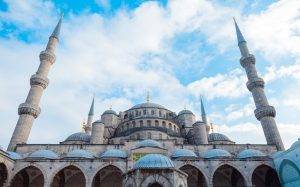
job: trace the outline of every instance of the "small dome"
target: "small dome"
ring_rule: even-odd
[[[9,157],[15,160],[18,159],[22,159],[22,157],[19,153],[8,151],[7,152]]]
[[[164,169],[173,168],[175,167],[172,161],[167,157],[163,155],[159,154],[147,154],[139,159],[135,164],[133,168],[136,169]]]
[[[109,114],[117,115],[117,114],[114,110],[110,109],[105,111],[104,111],[102,115]]]
[[[117,149],[110,149],[108,150],[107,150],[99,156],[101,157],[99,158],[127,158],[127,155],[125,151]]]
[[[290,149],[293,149],[297,147],[300,147],[300,139],[299,139],[291,145]]]
[[[77,132],[79,133],[75,133],[69,136],[65,141],[82,141],[88,143],[90,142],[91,136],[89,134],[82,132]]]
[[[213,149],[206,151],[204,155],[204,158],[218,158],[227,157],[231,157],[231,155],[228,151],[220,149]]]
[[[247,149],[242,151],[237,155],[237,158],[243,159],[246,158],[261,157],[263,157],[267,155],[258,150],[251,149]]]
[[[145,147],[149,147],[162,148],[161,142],[160,144],[158,141],[157,141],[149,139],[145,140],[144,140],[137,143],[136,146],[138,148]]]
[[[189,110],[183,110],[179,112],[178,115],[179,117],[179,115],[188,114],[195,115]]]
[[[177,149],[174,151],[173,152],[171,157],[173,158],[186,157],[192,158],[190,157],[197,158],[197,156],[193,151],[186,149]]]
[[[155,108],[166,109],[166,108],[158,104],[147,102],[148,103],[144,103],[138,104],[132,107],[131,109],[147,108]]]
[[[209,142],[216,141],[231,141],[226,135],[219,133],[210,133],[208,136],[208,140]]]
[[[32,153],[28,156],[26,157],[29,158],[36,158],[51,159],[57,159],[59,158],[57,154],[54,152],[50,150],[39,150],[37,151],[36,151]]]
[[[90,159],[94,158],[93,154],[88,151],[81,149],[75,149],[77,150],[73,150],[68,153],[67,154],[65,157],[66,158],[86,158]]]
[[[93,124],[105,125],[104,124],[101,120],[96,120],[98,121],[94,121]]]

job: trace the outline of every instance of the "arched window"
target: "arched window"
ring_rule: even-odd
[[[239,171],[233,167],[229,165],[225,164],[226,165],[223,165],[218,168],[213,175],[213,185],[214,187],[225,186],[245,186],[245,181],[243,177]]]
[[[76,167],[71,165],[72,166],[68,166],[58,172],[55,176],[52,182],[51,187],[72,186],[85,186],[86,180],[85,182],[85,177],[83,173],[80,169]]]
[[[159,125],[159,121],[157,120],[155,120],[155,126],[158,127]]]
[[[162,133],[159,133],[159,139],[162,139]]]
[[[101,169],[95,176],[92,183],[92,187],[111,187],[109,186],[117,187],[121,187],[122,185],[122,171],[118,168],[114,166],[110,165]]]
[[[18,172],[13,178],[11,182],[10,186],[16,187],[23,186],[28,186],[43,187],[44,185],[44,176],[40,169],[34,166],[31,166],[27,167]]]
[[[168,125],[170,130],[171,129],[172,131],[172,124],[170,123]]]
[[[143,120],[140,120],[139,123],[140,123],[140,127],[143,127]]]
[[[278,176],[275,170],[272,168],[266,165],[260,165],[253,171],[252,178],[252,184],[253,186],[266,187],[272,186],[273,187],[280,187],[280,181]],[[285,174],[288,176],[292,176],[292,174],[296,174],[295,172],[291,172],[289,171]]]
[[[151,115],[154,115],[155,114],[154,110],[151,110]]]
[[[166,128],[166,122],[164,120],[162,123],[163,128]]]
[[[124,116],[124,119],[127,119],[128,117],[128,115],[126,113]]]
[[[135,116],[138,116],[139,114],[138,110],[135,111]]]
[[[147,126],[150,127],[151,125],[151,120],[147,120]]]
[[[159,109],[159,117],[162,117],[162,113]]]
[[[176,126],[174,124],[173,129],[175,132],[176,130]]]
[[[191,165],[185,165],[180,168],[179,169],[187,174],[188,174],[187,181],[188,187],[204,187],[208,186],[206,184],[205,178],[201,171],[195,167]]]
[[[150,139],[151,139],[151,133],[149,131],[147,134],[147,138]]]
[[[143,115],[146,115],[147,113],[147,111],[145,110],[143,110]]]
[[[134,129],[136,126],[136,122],[134,121],[132,121],[132,125]]]
[[[137,140],[140,140],[140,135],[141,134],[137,133]]]
[[[126,123],[126,130],[130,129],[129,128],[129,123]]]

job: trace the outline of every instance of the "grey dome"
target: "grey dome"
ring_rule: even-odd
[[[66,158],[87,158],[89,159],[94,158],[93,154],[86,150],[80,149],[75,149],[77,150],[73,150],[68,153],[67,154],[65,157]]]
[[[125,151],[117,149],[111,149],[107,150],[99,156],[101,157],[99,158],[124,158],[122,159],[127,158],[127,155]]]
[[[213,149],[206,151],[204,155],[204,158],[220,158],[227,157],[231,157],[231,155],[228,151],[221,149]]]
[[[8,151],[7,152],[9,157],[15,160],[18,159],[22,159],[22,157],[19,153]]]
[[[247,149],[242,151],[237,155],[237,158],[241,158],[242,159],[247,158],[262,157],[266,156],[267,155],[258,150],[251,149]]]
[[[82,132],[77,132],[79,133],[75,133],[69,136],[65,141],[82,141],[88,143],[90,142],[91,136],[89,134]]]
[[[208,136],[208,140],[209,142],[216,141],[231,141],[226,135],[218,133],[210,133]]]
[[[188,114],[193,115],[194,115],[193,112],[192,112],[189,110],[183,110],[179,112],[178,115]]]
[[[300,147],[300,139],[299,139],[291,145],[290,149],[293,149],[297,147]]]
[[[147,108],[154,108],[167,109],[163,106],[158,104],[147,102],[148,103],[144,103],[138,104],[132,107],[131,109]]]
[[[50,159],[57,159],[59,158],[57,154],[54,152],[50,150],[39,150],[37,151],[36,151],[32,153],[28,156],[26,157],[29,158],[35,158]]]
[[[110,114],[117,115],[117,114],[114,110],[110,109],[105,111],[104,111],[102,115]]]
[[[133,168],[136,169],[166,169],[173,168],[175,167],[172,161],[167,157],[163,155],[159,154],[147,154],[139,159],[135,164]]]
[[[183,157],[188,158],[197,158],[197,154],[196,156],[195,152],[192,151],[187,149],[178,149],[174,150],[174,151],[171,156],[173,158],[181,158]]]

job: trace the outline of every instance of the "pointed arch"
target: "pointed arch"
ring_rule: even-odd
[[[43,187],[44,185],[44,175],[40,169],[34,166],[30,166],[26,167],[17,172],[16,174],[13,178],[10,184],[11,186],[18,187],[26,187],[30,186],[39,187]]]
[[[279,178],[275,170],[271,167],[267,165],[263,164],[255,168],[255,169],[252,174],[252,183],[254,186],[267,187],[271,186],[274,187],[278,187],[282,186],[280,184]]]
[[[123,183],[122,176],[123,172],[117,167],[113,165],[109,165],[100,169],[93,178],[92,187],[122,187],[122,181]]]
[[[219,166],[215,171],[213,175],[213,187],[225,187],[223,186],[230,187],[241,187],[246,186],[246,183],[244,178],[242,174],[234,167],[228,164],[224,164],[224,165]]]
[[[188,174],[187,181],[188,187],[207,187],[207,182],[205,177],[203,173],[196,167],[192,165],[188,164],[180,167],[179,169],[187,174]]]
[[[6,165],[4,163],[0,163],[0,187],[3,187],[6,182],[8,175],[8,171]]]
[[[71,165],[62,169],[57,173],[55,175],[52,181],[51,186],[52,187],[62,187],[60,186],[66,187],[70,187],[74,186],[79,187],[85,187],[86,181],[85,175],[84,174],[81,169],[73,165]]]

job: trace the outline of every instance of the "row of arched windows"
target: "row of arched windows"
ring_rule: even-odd
[[[167,125],[166,121],[162,121],[161,124],[159,120],[140,120],[138,121],[134,121],[123,124],[120,126],[120,130],[121,132],[126,131],[132,128],[141,127],[160,127],[167,128],[175,132],[179,133],[180,131],[179,127],[177,125],[170,123]]]
[[[163,138],[163,137],[162,133],[158,133],[158,135],[156,132],[155,134],[157,134],[157,138],[156,135],[155,136],[154,138],[154,136],[151,132],[147,132],[145,137],[141,137],[143,136],[139,133],[137,133],[132,135],[131,134],[129,138],[132,140],[140,140],[145,138],[150,139],[158,139],[162,140]],[[167,135],[167,139],[169,138]]]
[[[124,115],[124,119],[127,119],[131,117],[135,117],[148,116],[153,116],[162,118],[166,118],[168,116],[172,116],[172,115],[169,111],[169,114],[167,111],[158,109],[141,109],[139,110],[135,110],[129,111]]]

